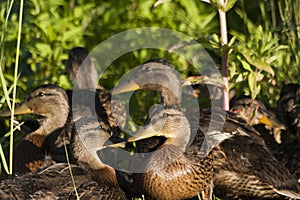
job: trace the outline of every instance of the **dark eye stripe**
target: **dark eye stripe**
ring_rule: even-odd
[[[51,96],[58,96],[58,94],[48,93],[40,92],[34,97],[38,97]]]

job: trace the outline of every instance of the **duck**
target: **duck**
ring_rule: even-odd
[[[45,200],[62,199],[90,199],[94,200],[99,199],[111,199],[122,200],[126,198],[116,189],[108,185],[100,184],[92,179],[85,170],[74,164],[60,163],[56,163],[56,164],[31,172],[16,177],[12,179],[1,180],[0,185],[0,198],[4,200],[21,199]]]
[[[69,148],[65,147],[70,151],[64,152],[65,161],[63,163],[70,161],[66,158],[71,158],[71,163],[76,164],[87,173],[87,176],[96,181],[99,187],[101,187],[99,191],[114,192],[108,196],[114,199],[126,199],[125,194],[118,184],[115,170],[111,167],[103,164],[93,151],[97,147],[101,147],[102,143],[107,140],[112,133],[108,123],[97,116],[93,118],[82,118],[73,123],[66,93],[63,89],[55,85],[48,84],[46,85],[42,85],[35,89],[23,103],[16,107],[16,114],[34,113],[44,116],[40,121],[41,127],[35,132],[29,134],[39,134],[38,138],[45,137],[43,145],[40,147],[48,150],[52,147],[56,152],[57,148],[55,141],[62,139]],[[49,185],[45,185],[43,190],[46,194],[51,193],[57,194],[56,188],[53,187],[52,181]],[[16,163],[23,161],[17,157],[30,157],[33,153],[25,151],[16,156]],[[37,184],[33,186],[32,192],[41,186]],[[38,170],[35,170],[29,175],[36,176]],[[42,127],[49,127],[49,122],[53,130],[50,130]],[[20,190],[19,193],[29,193],[29,191]],[[26,138],[23,139],[30,142],[35,141],[35,140],[30,141]],[[99,194],[103,199],[106,195],[104,192],[103,197]],[[61,124],[62,127],[58,127],[57,124]],[[46,105],[46,107],[38,106],[39,105]],[[59,112],[66,113],[69,113],[64,115]],[[46,149],[45,144],[50,147]],[[47,181],[47,177],[45,177],[45,184]],[[48,114],[52,111],[52,115]],[[60,120],[55,124],[56,120]],[[53,136],[55,138],[48,139]],[[30,193],[30,195],[34,195],[34,193]],[[25,180],[27,176],[24,176]]]
[[[276,115],[275,110],[268,109],[263,102],[258,99],[252,99],[248,96],[244,96],[231,100],[231,107],[230,111],[235,113],[237,117],[244,119],[249,125],[254,127],[261,135],[265,140],[266,143],[270,143],[267,145],[272,149],[272,142],[273,143],[277,143],[273,145],[274,146],[279,146],[277,144],[281,144],[282,142],[281,138],[281,134],[286,128],[284,124]],[[269,138],[272,136],[273,134],[273,139]]]
[[[24,140],[26,140],[38,147],[42,147],[45,140],[48,135],[56,130],[64,127],[66,123],[69,119],[69,109],[68,98],[64,90],[56,85],[46,84],[47,85],[42,85],[33,90],[25,99],[22,103],[16,106],[14,113],[15,115],[26,114],[37,114],[43,117],[38,120],[40,127],[33,132],[32,132],[25,136]],[[0,116],[11,116],[11,111],[7,110],[0,113]],[[70,137],[70,135],[66,135],[66,137]]]
[[[64,144],[68,144],[71,136],[72,124],[71,114],[69,108],[68,97],[63,89],[55,85],[49,84],[45,84],[34,89],[21,103],[16,106],[14,114],[16,115],[25,114],[36,114],[42,116],[37,120],[39,124],[38,128],[27,135],[18,143],[14,146],[13,156],[14,160],[13,165],[13,174],[18,175],[23,174],[45,166],[44,163],[52,164],[57,161],[65,161]],[[10,116],[10,110],[5,110],[0,113],[0,116]]]
[[[91,58],[90,58],[88,49],[84,47],[74,47],[69,51],[68,58],[66,66],[66,71],[69,77],[73,82],[75,86],[79,89],[96,88],[98,84],[98,73],[95,65]]]
[[[300,142],[300,122],[299,118],[300,108],[300,85],[298,84],[293,84],[292,83],[285,85],[281,90],[280,97],[277,103],[277,112],[282,114],[280,116],[282,120],[286,125],[288,128],[289,126],[289,131],[292,137],[299,142]]]
[[[117,131],[118,127],[124,129],[126,125],[126,111],[125,107],[120,100],[111,97],[111,93],[98,84],[99,76],[95,64],[90,57],[88,49],[84,47],[74,47],[69,51],[69,55],[66,66],[66,71],[70,79],[74,84],[73,92],[72,90],[67,91],[70,100],[70,104],[73,112],[73,117],[75,121],[79,118],[88,116],[93,115],[96,113],[101,116],[106,115],[109,125]],[[96,108],[91,106],[97,104]],[[75,93],[73,98],[72,93]]]
[[[203,137],[208,145],[204,145],[207,152],[213,149],[214,161],[214,169],[213,182],[215,187],[215,191],[222,191],[235,197],[272,198],[284,196],[295,198],[300,198],[300,190],[297,181],[283,165],[274,157],[257,131],[243,120],[237,117],[233,114],[217,108],[211,108],[211,110],[201,110],[195,113],[186,113],[191,125],[191,130],[196,134],[186,151],[187,154],[192,154],[201,151]],[[161,94],[161,106],[174,105],[180,105],[181,95],[181,81],[173,66],[166,61],[161,59],[155,59],[146,62],[140,66],[136,72],[127,80],[120,83],[112,92],[116,94],[141,89],[155,90]]]
[[[147,196],[156,199],[185,199],[194,197],[198,195],[203,199],[211,199],[212,190],[213,160],[212,154],[207,155],[199,153],[195,155],[186,154],[186,150],[191,135],[189,122],[181,110],[180,110],[175,106],[162,109],[157,109],[152,115],[149,123],[137,131],[132,137],[128,138],[127,142],[133,142],[156,136],[166,137],[165,142],[155,151],[144,157],[142,166],[141,164],[135,160],[134,167],[142,167],[143,173],[135,173],[132,175],[135,185],[139,186],[141,192]],[[118,147],[124,147],[124,143],[120,143],[111,145],[109,146]]]
[[[285,136],[282,145],[276,149],[275,155],[290,171],[296,178],[300,179],[300,154],[299,156],[300,148],[300,105],[300,84],[291,83],[284,86],[281,90],[280,97],[277,102],[277,112],[280,113],[281,118],[284,122],[287,128],[285,131]]]
[[[74,122],[69,103],[69,100],[65,90],[58,86],[53,84],[44,84],[35,89],[24,99],[22,103],[16,106],[14,114],[16,115],[25,114],[35,114],[41,116],[38,120],[39,128],[28,134],[18,143],[14,146],[14,155],[13,170],[15,175],[23,174],[40,168],[45,167],[45,163],[51,164],[57,162],[66,162],[66,154],[64,146],[66,145],[68,151],[71,151],[69,147],[73,123]],[[96,107],[99,113],[104,115],[98,115],[102,120],[103,122],[108,123],[108,121],[104,109],[100,105]],[[10,116],[10,110],[0,112],[0,116]],[[74,163],[74,160],[70,161]]]
[[[100,159],[97,153],[97,150],[102,148],[107,140],[112,136],[112,132],[108,124],[104,123],[101,119],[96,116],[90,117],[82,118],[75,122],[72,131],[72,137],[71,141],[73,155],[77,162],[79,166],[83,168],[98,184],[108,186],[114,191],[116,196],[120,199],[127,199],[125,192],[121,188],[116,170],[112,167],[103,163]],[[111,199],[116,199],[112,197]]]

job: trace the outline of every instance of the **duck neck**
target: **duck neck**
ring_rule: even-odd
[[[111,167],[107,165],[104,166],[104,167],[100,169],[94,170],[94,175],[96,180],[99,182],[112,185],[118,185],[118,182],[115,170]]]
[[[181,117],[181,120],[177,123],[181,123],[180,124],[177,130],[177,136],[173,138],[169,138],[165,141],[164,145],[167,146],[169,145],[174,146],[181,152],[183,153],[186,151],[190,138],[191,134],[190,130],[190,126],[186,118],[185,117]]]
[[[161,94],[161,98],[162,96],[161,102],[163,106],[174,105],[179,106],[181,103],[181,91],[177,92],[178,91],[171,91],[171,89],[166,88],[162,88],[160,92]]]
[[[166,140],[163,146],[167,147],[168,146],[175,146],[177,150],[178,150],[183,153],[186,151],[188,142],[190,141],[186,139],[190,137],[179,137],[177,138],[171,138]]]
[[[40,124],[40,126],[38,130],[35,132],[42,132],[47,133],[49,134],[58,129],[64,127],[68,119],[69,114],[69,110],[67,111],[62,110],[59,114],[59,116],[58,113],[55,113],[55,115],[46,117],[41,120],[39,120]],[[56,115],[57,115],[57,117],[52,117]]]

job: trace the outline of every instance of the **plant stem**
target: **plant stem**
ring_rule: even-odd
[[[11,124],[10,128],[11,132],[10,139],[10,162],[9,169],[11,175],[13,172],[13,142],[14,136],[13,132],[14,126],[13,127],[14,112],[16,95],[16,91],[18,76],[18,70],[19,58],[20,50],[21,34],[22,28],[23,4],[23,0],[20,0],[19,22],[18,32],[17,45],[16,57],[15,60],[16,60],[15,65],[14,75],[13,88],[13,94],[11,114]]]
[[[222,57],[222,75],[225,87],[225,88],[223,91],[223,106],[224,110],[229,110],[229,90],[228,71],[228,50],[223,48],[222,49],[223,54]],[[221,37],[222,47],[223,47],[228,44],[227,31],[226,15],[226,11],[219,9],[218,8],[219,13],[220,23],[220,27]],[[220,2],[223,6],[225,9],[226,5],[226,0],[220,0]]]

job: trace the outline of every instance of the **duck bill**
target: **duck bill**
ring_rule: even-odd
[[[160,136],[160,134],[152,129],[152,128],[148,129],[142,129],[138,131],[137,131],[135,135],[127,139],[127,141],[123,142],[118,142],[120,143],[111,144],[104,147],[124,148],[125,148],[126,144],[126,143],[131,142],[132,142],[148,138],[156,136]]]
[[[144,139],[150,138],[156,136],[160,136],[160,133],[157,131],[153,130],[152,125],[151,128],[142,129],[136,132],[135,135],[129,138],[128,138],[127,142],[132,142]]]
[[[284,125],[278,121],[273,119],[271,119],[268,117],[264,115],[261,115],[263,116],[259,119],[259,123],[260,123],[272,128],[276,128],[285,129]]]
[[[18,115],[25,114],[33,113],[31,109],[25,104],[19,104],[21,105],[17,105],[14,111],[14,115]],[[9,116],[11,115],[11,111],[10,110],[6,110],[2,112],[0,112],[0,116],[5,117],[5,116]]]
[[[129,81],[128,81],[124,83],[119,84],[118,86],[113,89],[112,94],[117,94],[133,91],[141,89],[140,87],[135,81],[131,80]]]
[[[121,148],[125,148],[126,144],[126,142],[118,142],[120,143],[111,144],[104,147],[108,147]]]

